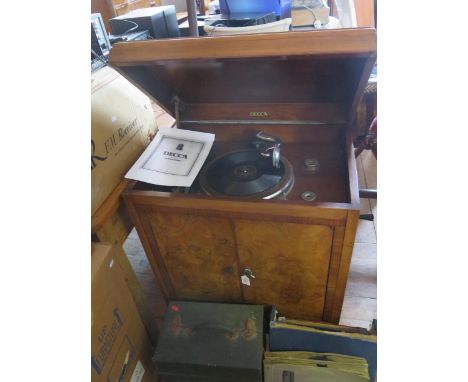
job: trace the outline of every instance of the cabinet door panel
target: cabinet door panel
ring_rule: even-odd
[[[230,223],[228,219],[183,214],[158,212],[148,214],[149,220],[157,245],[175,294],[173,297],[185,299],[200,299],[212,301],[228,301],[239,302],[241,298],[241,292],[233,234]]]
[[[250,286],[243,285],[244,302],[276,305],[279,312],[290,318],[313,320],[322,320],[328,275],[333,234],[333,230],[330,226],[288,223],[239,220],[235,222],[241,274],[245,268],[251,269],[255,278],[251,279]]]

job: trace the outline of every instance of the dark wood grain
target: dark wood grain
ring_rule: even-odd
[[[351,203],[350,196],[350,180],[348,176],[347,159],[347,152],[343,144],[340,148],[338,140],[311,142],[314,136],[313,131],[318,129],[311,129],[312,131],[301,143],[295,142],[287,142],[282,145],[281,153],[294,166],[294,176],[295,180],[294,185],[287,197],[286,203],[290,203],[294,202],[302,205],[307,204],[299,196],[306,191],[312,191],[317,194],[316,202]],[[236,143],[234,139],[217,142],[213,150],[213,158],[230,151],[239,150],[249,147],[249,141],[240,141]],[[305,168],[304,161],[308,158],[312,158],[316,159],[321,163],[318,172],[312,173]],[[270,129],[263,129],[268,133],[274,134],[277,131]],[[286,135],[280,134],[282,138]],[[326,138],[322,134],[321,138]],[[250,137],[254,136],[251,132]]]
[[[172,192],[171,188],[130,181],[123,195],[157,279],[166,297],[266,304],[275,304],[282,313],[294,318],[339,322],[359,213],[359,195],[356,166],[350,132],[353,116],[376,56],[375,30],[355,30],[283,33],[232,37],[166,40],[120,44],[111,54],[111,64],[173,114],[172,98],[177,95],[182,101],[180,128],[214,133],[216,137],[210,159],[228,151],[248,148],[256,132],[261,129],[280,138],[282,155],[294,165],[295,185],[286,199],[269,200],[206,196],[195,183],[190,194]],[[238,284],[244,268],[251,268],[259,277],[248,286]],[[317,158],[322,166],[316,173],[307,172],[303,163],[306,158]],[[311,203],[299,198],[303,191],[317,192],[317,200]]]
[[[369,56],[365,62],[365,66],[361,68],[362,72],[356,89],[353,98],[349,111],[349,115],[348,119],[350,124],[350,126],[354,128],[350,131],[353,136],[356,136],[356,127],[354,123],[356,116],[356,111],[359,103],[360,103],[363,96],[364,90],[368,83],[371,72],[376,60],[374,56]]]
[[[162,60],[226,58],[269,57],[278,57],[292,55],[316,55],[324,57],[328,55],[361,55],[366,56],[375,55],[376,35],[375,30],[371,28],[361,28],[357,29],[327,30],[301,32],[297,31],[292,32],[215,37],[166,39],[146,41],[138,41],[115,45],[111,52],[110,61],[111,65],[132,65],[136,63],[153,63]]]
[[[307,124],[307,121],[312,121],[317,124],[343,124],[347,123],[346,108],[342,105],[335,103],[320,102],[314,103],[269,103],[265,102],[249,103],[217,103],[202,103],[186,104],[185,109],[181,117],[181,122],[189,124],[194,121],[202,121],[206,118],[210,118],[203,124],[209,124],[210,120],[224,121],[223,125],[229,125],[229,121],[235,120],[256,123],[274,124],[274,121],[295,121]],[[251,112],[265,112],[267,115],[256,116],[251,114]],[[282,130],[288,126],[281,126]]]
[[[212,133],[216,135],[216,143],[249,146],[257,132],[261,130],[267,133],[281,138],[284,147],[300,142],[306,143],[338,145],[344,134],[344,126],[340,124],[310,125],[311,124],[290,124],[266,123],[256,124],[246,121],[234,124],[229,122],[216,124],[212,123],[182,123],[181,127],[186,129]]]
[[[321,109],[321,104],[333,104],[344,111],[343,120],[348,119],[350,107],[359,84],[359,80],[368,58],[360,56],[352,56],[345,59],[340,56],[327,58],[312,56],[289,56],[285,57],[246,58],[242,59],[224,58],[205,60],[195,60],[163,61],[150,64],[114,65],[121,74],[137,84],[170,113],[174,113],[172,99],[176,94],[185,104],[187,113],[193,114],[183,118],[194,118],[191,105],[218,104],[231,105],[239,103],[246,104],[280,104],[305,104],[311,110]],[[212,113],[219,113],[224,109],[219,110],[215,106],[201,115],[210,120]],[[280,119],[285,119],[292,114],[281,115],[273,109],[270,113]],[[261,108],[249,111],[265,111]],[[223,118],[229,119],[229,114]]]
[[[368,79],[368,65],[375,61],[375,31],[371,29],[360,29],[277,33],[196,39],[190,38],[130,42],[116,45],[111,52],[109,63],[123,75],[132,81],[169,112],[174,112],[171,100],[177,94],[186,105],[186,111],[194,117],[190,106],[204,104],[271,103],[294,103],[311,104],[311,109],[316,108],[317,104],[333,103],[344,111],[344,119],[349,119],[355,104],[355,94],[360,97],[363,78]],[[211,108],[208,113],[204,110],[204,119],[213,119],[211,112],[216,113],[216,108]]]

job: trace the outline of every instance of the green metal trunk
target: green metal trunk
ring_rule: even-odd
[[[154,358],[160,375],[164,377],[164,381],[171,382],[200,381],[217,381],[222,382],[235,381],[262,382],[263,336],[263,306],[257,305],[226,304],[189,302],[170,302]]]

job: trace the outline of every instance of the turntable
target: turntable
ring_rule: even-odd
[[[196,181],[190,189],[177,190],[167,187],[152,187],[140,182],[132,182],[124,193],[124,199],[162,292],[167,299],[214,301],[275,305],[282,314],[295,319],[320,320],[337,323],[340,317],[359,213],[359,197],[356,166],[352,148],[351,131],[355,110],[375,61],[376,38],[374,29],[349,29],[165,40],[155,40],[117,44],[111,51],[109,63],[176,117],[177,128],[215,133],[215,140],[209,156]]]
[[[255,143],[257,149],[233,151],[220,156],[204,167],[199,178],[202,191],[207,195],[224,196],[232,196],[268,199],[286,197],[294,183],[293,167],[288,160],[280,155],[280,141],[277,137],[268,136],[261,131],[256,134],[257,141]]]

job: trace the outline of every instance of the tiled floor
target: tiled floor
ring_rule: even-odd
[[[149,311],[159,325],[161,323],[165,310],[165,302],[162,295],[143,249],[143,248],[135,229],[134,228],[124,244],[124,249],[127,255],[144,292]]]
[[[377,266],[376,243],[376,222],[360,220],[358,227],[348,280],[340,323],[344,325],[357,326],[368,328],[376,316],[377,306]],[[136,232],[134,229],[123,246],[146,295],[149,309],[156,321],[160,323],[164,313],[164,302]],[[358,171],[360,188],[376,188],[376,161],[370,151],[364,151],[357,159]],[[361,199],[361,213],[373,213],[377,219],[377,200]]]
[[[374,216],[374,221],[360,220],[358,226],[352,259],[341,317],[340,323],[344,325],[357,326],[368,328],[373,319],[377,317],[377,239],[376,231],[377,213],[377,199],[361,199],[361,214],[373,212]],[[376,174],[376,160],[370,151],[364,151],[357,159],[357,163],[360,188],[377,189]]]

